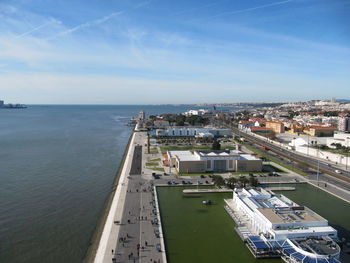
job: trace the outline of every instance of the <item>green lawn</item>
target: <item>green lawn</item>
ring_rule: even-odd
[[[157,162],[148,162],[147,161],[146,166],[157,166],[160,164]]]
[[[151,154],[155,154],[158,153],[158,149],[156,148],[151,148],[150,151]]]
[[[150,162],[156,162],[161,161],[161,158],[154,158],[156,159],[151,159]]]

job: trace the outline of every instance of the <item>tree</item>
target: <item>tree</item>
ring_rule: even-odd
[[[250,186],[255,187],[257,187],[259,185],[259,181],[254,177],[252,175],[249,179],[249,182]]]
[[[240,177],[238,181],[239,181],[240,187],[245,187],[246,185],[249,181],[245,176],[241,176],[243,177]]]
[[[220,150],[221,148],[221,147],[220,143],[216,140],[215,139],[212,145],[212,150]]]
[[[221,186],[225,185],[225,181],[222,176],[217,175],[213,175],[212,179],[214,184],[217,186]]]
[[[229,177],[231,178],[228,178],[226,182],[229,187],[232,188],[236,185],[234,184],[237,184],[238,180],[234,177]]]

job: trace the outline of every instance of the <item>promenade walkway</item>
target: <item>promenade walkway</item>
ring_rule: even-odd
[[[114,222],[121,222],[124,206],[127,188],[129,182],[128,177],[131,165],[131,162],[134,150],[135,141],[136,133],[134,133],[132,138],[130,144],[120,176],[118,185],[107,217],[103,231],[101,236],[96,254],[94,261],[95,263],[112,262],[113,254],[110,252],[115,249],[115,245],[117,242],[119,232],[121,225]]]
[[[120,177],[118,185],[106,222],[95,258],[94,263],[133,262],[137,262],[166,263],[166,259],[165,248],[160,224],[160,220],[155,191],[151,177],[143,176],[144,159],[145,159],[142,145],[144,144],[147,138],[145,132],[134,132],[127,154]]]

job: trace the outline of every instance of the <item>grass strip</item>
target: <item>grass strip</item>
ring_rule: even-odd
[[[307,176],[307,174],[299,169],[297,169],[297,168],[279,161],[278,159],[271,157],[267,155],[261,151],[254,148],[250,147],[246,145],[244,146],[253,152],[275,163],[287,169],[295,172],[303,176]]]
[[[148,162],[147,161],[146,166],[157,166],[160,164],[157,162]]]

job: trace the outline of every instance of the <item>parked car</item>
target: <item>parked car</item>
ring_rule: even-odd
[[[161,252],[161,245],[159,244],[156,245],[156,250],[159,252]]]

